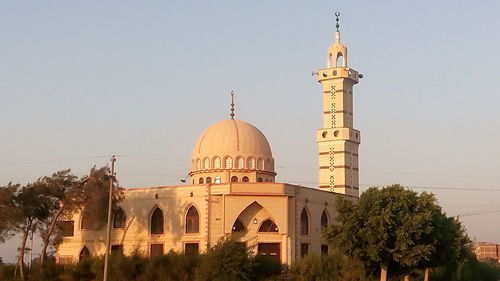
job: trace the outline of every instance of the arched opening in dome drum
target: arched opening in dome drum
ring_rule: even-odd
[[[231,178],[231,182],[238,182],[238,177],[236,176],[232,176]]]
[[[207,177],[206,179],[206,183],[208,184],[212,183],[212,178],[211,177]]]
[[[249,178],[246,176],[245,175],[242,179],[242,182],[249,182]]]
[[[257,182],[263,182],[263,180],[260,176],[257,180]]]
[[[203,178],[199,178],[199,182],[198,180],[199,184],[203,184],[204,183],[204,179]]]

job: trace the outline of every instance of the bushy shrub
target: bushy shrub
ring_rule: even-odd
[[[238,243],[232,236],[227,238],[223,238],[213,247],[208,250],[206,254],[204,254],[200,264],[196,271],[196,281],[232,281],[236,280],[241,281],[252,281],[252,269],[250,255],[245,245],[241,243]]]
[[[275,259],[271,257],[257,254],[252,260],[252,268],[253,276],[252,280],[258,281],[267,279],[271,278],[275,276],[280,276],[282,271],[282,267],[280,263]]]
[[[323,255],[319,256],[315,255],[309,255],[301,259],[293,266],[291,271],[295,281],[308,281],[312,280],[317,281],[366,281],[373,280],[366,276],[365,272],[361,263],[339,254],[334,254],[332,255]]]
[[[178,253],[171,251],[165,255],[158,256],[150,260],[147,267],[146,272],[142,280],[146,281],[150,280],[161,281],[190,281],[195,279],[195,271],[200,262],[200,256],[193,254],[186,254]]]

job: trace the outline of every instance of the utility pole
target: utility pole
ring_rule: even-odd
[[[115,177],[114,167],[115,160],[116,162],[116,157],[113,155],[110,160],[111,162],[111,172],[109,178],[109,193],[108,210],[107,227],[106,248],[105,255],[104,272],[103,281],[107,281],[108,279],[109,264],[110,244],[111,228],[112,206],[113,184]]]

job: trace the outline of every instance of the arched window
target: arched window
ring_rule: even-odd
[[[309,220],[307,212],[305,208],[302,210],[301,217],[301,235],[309,235]]]
[[[113,222],[114,228],[125,228],[126,218],[124,211],[120,208],[119,208],[115,214],[114,219],[114,224]]]
[[[218,176],[216,176],[215,179],[215,184],[220,184],[221,182],[221,178]]]
[[[207,177],[206,179],[206,183],[208,184],[212,183],[212,178],[211,177]]]
[[[232,232],[241,232],[246,230],[244,226],[241,222],[241,221],[237,219],[234,223],[232,228]]]
[[[238,182],[238,177],[236,176],[232,176],[231,178],[231,182]]]
[[[232,158],[228,157],[226,158],[225,159],[225,168],[232,168]]]
[[[186,233],[199,233],[199,214],[195,206],[191,206],[188,210],[186,217]]]
[[[324,228],[328,226],[328,217],[325,209],[322,213],[321,218],[321,228]]]
[[[80,253],[79,258],[80,261],[86,258],[90,257],[90,253],[87,247],[83,247],[83,248]]]
[[[213,167],[217,169],[221,168],[221,159],[219,157],[215,157],[217,158],[214,158],[213,165]]]
[[[264,160],[262,159],[258,159],[257,165],[257,169],[259,170],[263,170],[264,168]]]
[[[259,182],[263,182],[263,180],[260,176],[257,181]]]
[[[249,178],[246,176],[245,175],[242,179],[242,182],[249,182]]]
[[[237,157],[236,160],[236,168],[241,169],[245,168],[244,167],[244,159],[241,157]]]
[[[267,159],[269,160],[266,160],[265,165],[265,169],[268,170],[272,170],[271,160]]]
[[[90,225],[89,214],[84,210],[82,213],[80,227],[80,229],[85,230],[90,229]]]
[[[163,213],[159,207],[156,207],[156,208],[152,214],[151,219],[151,228],[150,230],[151,234],[163,234],[164,232],[164,218]]]
[[[272,220],[268,219],[264,221],[259,228],[259,232],[270,232],[275,233],[273,232],[278,232],[279,230],[277,226]]]
[[[205,158],[204,161],[204,169],[209,169],[210,167],[210,160],[207,158]]]
[[[204,179],[203,178],[199,178],[199,184],[203,184],[204,183]]]
[[[343,67],[344,65],[344,59],[341,53],[339,53],[337,54],[336,67]]]
[[[197,166],[198,170],[201,170],[202,168],[202,163],[200,159],[195,160],[197,161]]]
[[[255,159],[251,157],[247,159],[247,169],[254,169],[255,167]]]

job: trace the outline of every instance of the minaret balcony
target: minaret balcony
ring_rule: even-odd
[[[348,79],[352,80],[355,84],[359,82],[360,75],[357,71],[347,67],[333,67],[335,68],[330,68],[322,69],[318,70],[317,73],[318,82],[321,82],[329,80],[338,79]]]
[[[347,141],[351,141],[360,144],[360,131],[352,128],[341,127],[339,128],[325,128],[317,130],[317,142],[319,143],[321,142],[338,141],[342,140]]]

